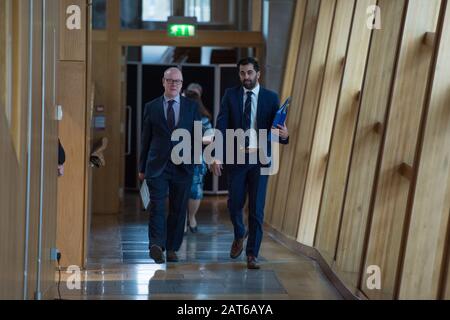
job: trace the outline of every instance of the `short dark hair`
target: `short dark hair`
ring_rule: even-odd
[[[260,67],[258,62],[255,58],[251,57],[247,57],[239,61],[237,65],[237,68],[240,69],[240,66],[252,64],[253,65],[256,72],[258,72],[260,71]]]

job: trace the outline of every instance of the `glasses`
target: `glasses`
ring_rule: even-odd
[[[165,79],[165,81],[169,84],[181,85],[183,82],[183,80],[181,80],[175,79],[177,80],[171,79]]]

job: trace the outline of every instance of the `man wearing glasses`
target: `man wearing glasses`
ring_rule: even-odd
[[[152,101],[145,106],[139,173],[140,181],[146,180],[149,188],[150,197],[149,214],[149,227],[148,231],[150,256],[158,264],[165,263],[166,259],[164,252],[167,251],[167,262],[178,262],[177,252],[182,245],[187,206],[193,175],[194,163],[175,165],[171,158],[172,149],[180,142],[172,142],[171,138],[174,131],[178,129],[184,129],[190,132],[191,137],[194,137],[194,121],[201,121],[201,116],[198,110],[198,103],[180,96],[183,83],[183,76],[180,70],[176,68],[171,68],[165,71],[162,81],[165,90],[163,96]],[[166,221],[166,199],[169,195],[169,213]]]

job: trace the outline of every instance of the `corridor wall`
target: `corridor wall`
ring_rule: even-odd
[[[291,133],[291,142],[281,153],[280,173],[271,179],[268,196],[266,221],[272,228],[300,244],[314,248],[349,290],[361,297],[373,299],[450,299],[448,270],[450,195],[450,32],[450,8],[447,0],[325,0],[298,0],[282,97],[293,96],[293,101],[287,124]]]
[[[90,195],[92,170],[89,165],[89,161],[91,150],[91,125],[93,104],[91,100],[93,93],[90,78],[90,34],[91,30],[90,7],[85,0],[60,0],[59,20],[61,28],[58,61],[59,68],[58,77],[58,102],[61,106],[63,111],[63,117],[59,124],[59,136],[66,152],[65,174],[58,179],[58,189],[57,193],[58,207],[57,246],[62,255],[61,265],[67,267],[73,265],[84,267],[86,263],[87,255],[90,208]],[[65,28],[68,17],[67,9],[76,4],[80,9],[80,29]]]
[[[58,42],[58,10],[59,0],[34,1],[22,0],[1,0],[0,5],[0,23],[8,23],[8,27],[0,26],[0,51],[9,52],[10,59],[3,59],[0,53],[0,76],[9,79],[8,86],[0,86],[0,96],[7,97],[0,105],[0,187],[0,299],[29,299],[46,297],[54,284],[55,262],[50,259],[51,248],[55,248],[56,236],[56,223],[57,139],[55,75],[57,71],[55,58]],[[8,107],[11,112],[6,116]]]

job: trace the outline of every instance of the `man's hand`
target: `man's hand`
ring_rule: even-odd
[[[278,128],[276,128],[272,127],[272,133],[275,135],[279,136],[281,139],[282,140],[287,140],[289,137],[289,133],[288,129],[285,124],[284,126],[279,125]]]
[[[138,177],[141,182],[145,180],[145,174],[143,173],[139,173]]]
[[[210,167],[211,172],[216,176],[220,177],[222,174],[223,166],[218,160],[214,160]]]

